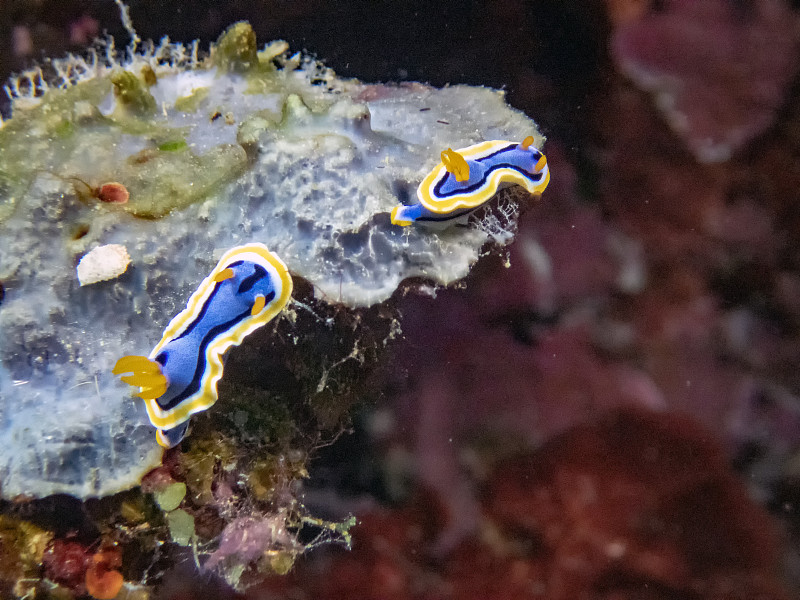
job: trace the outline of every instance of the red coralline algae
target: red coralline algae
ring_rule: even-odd
[[[724,454],[706,431],[684,417],[625,411],[614,413],[596,425],[577,427],[548,443],[536,453],[500,463],[488,484],[485,505],[488,518],[532,560],[546,564],[543,582],[549,600],[587,598],[592,590],[616,591],[615,598],[638,598],[640,589],[660,590],[659,598],[687,594],[703,598],[785,598],[774,578],[779,561],[774,527],[765,513],[749,500],[746,489],[728,470]]]
[[[728,0],[665,0],[659,10],[652,11],[639,19],[625,22],[616,29],[612,41],[612,53],[619,68],[633,79],[638,86],[654,94],[657,106],[665,115],[672,128],[684,139],[695,156],[702,162],[724,161],[771,125],[784,101],[788,86],[797,69],[800,32],[797,15],[781,0],[756,0],[752,2],[732,2]]]
[[[88,594],[98,600],[111,600],[117,596],[123,584],[123,577],[117,569],[122,566],[121,551],[116,548],[108,548],[92,553],[88,547],[76,541],[61,539],[56,539],[49,544],[43,556],[44,576],[49,580],[62,586],[79,597]]]
[[[670,269],[690,267],[705,263],[719,255],[720,246],[704,229],[708,215],[716,215],[725,206],[727,171],[723,165],[698,165],[657,117],[640,93],[618,84],[611,91],[603,108],[610,118],[598,125],[607,141],[601,161],[605,176],[597,183],[601,201],[610,219],[627,233],[643,243],[650,263]]]
[[[450,509],[452,531],[448,531],[443,545],[456,540],[476,526],[469,485],[464,481],[462,458],[465,448],[481,436],[494,435],[499,439],[536,444],[579,422],[585,422],[607,409],[627,404],[657,408],[665,407],[663,397],[645,372],[635,366],[604,358],[593,347],[591,330],[587,323],[579,321],[542,330],[529,342],[513,340],[501,327],[489,327],[476,318],[475,309],[456,293],[447,292],[407,311],[404,329],[415,357],[408,357],[409,365],[428,365],[432,368],[417,367],[417,383],[396,400],[398,420],[406,425],[402,442],[411,447],[415,461],[415,472],[423,484],[437,490]],[[447,318],[440,310],[457,317],[451,330],[441,325]],[[436,366],[446,365],[446,372]]]
[[[77,542],[63,539],[56,539],[49,544],[43,556],[43,564],[46,578],[65,587],[79,595],[86,593],[85,584],[85,575],[91,559],[91,553],[87,547]]]
[[[625,324],[630,335],[628,351],[656,385],[669,408],[688,411],[731,443],[759,438],[769,439],[771,448],[795,446],[800,432],[800,419],[791,405],[796,402],[796,366],[800,349],[795,332],[800,324],[800,307],[787,292],[793,286],[798,240],[797,200],[800,172],[791,162],[780,137],[769,137],[753,157],[736,158],[723,165],[699,165],[691,159],[661,123],[640,94],[617,86],[609,96],[607,109],[615,116],[602,124],[608,141],[604,163],[608,168],[600,187],[603,206],[616,225],[637,241],[646,260],[647,284],[640,293],[624,298],[610,299],[615,321]],[[789,401],[772,402],[776,396],[795,396]],[[780,417],[766,415],[770,412],[783,413]]]
[[[318,563],[300,563],[293,574],[252,591],[252,598],[384,599],[519,600],[667,600],[679,597],[694,600],[784,600],[789,597],[778,580],[779,553],[774,524],[749,498],[745,487],[730,471],[724,453],[709,432],[684,416],[627,409],[611,412],[594,424],[573,427],[534,452],[509,456],[496,461],[482,485],[480,535],[469,537],[445,555],[434,551],[446,523],[437,498],[421,493],[401,509],[375,511],[364,516],[353,532],[353,552],[338,552]]]
[[[320,578],[319,593],[325,598],[341,600],[352,598],[382,598],[388,600],[400,600],[413,597],[419,592],[424,596],[434,591],[440,581],[432,572],[426,572],[419,562],[424,554],[424,544],[433,540],[426,539],[425,518],[419,511],[419,506],[396,512],[375,513],[358,525],[353,531],[358,531],[363,540],[352,554],[340,556],[327,576]],[[435,505],[431,505],[430,510],[435,512]]]

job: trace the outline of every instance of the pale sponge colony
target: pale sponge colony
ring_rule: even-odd
[[[164,327],[227,248],[251,242],[263,243],[284,260],[291,273],[311,283],[318,299],[354,308],[370,306],[388,299],[404,279],[419,276],[444,285],[466,275],[491,233],[474,226],[438,232],[392,226],[388,215],[396,204],[412,202],[418,183],[437,162],[442,148],[467,146],[483,140],[534,137],[537,148],[543,141],[531,119],[506,105],[501,91],[463,86],[435,89],[422,84],[374,85],[339,78],[314,60],[288,54],[284,42],[273,43],[258,51],[251,26],[239,22],[223,35],[205,59],[196,49],[164,42],[121,57],[110,48],[87,59],[64,58],[9,83],[14,115],[0,127],[0,279],[5,293],[0,308],[0,484],[4,498],[65,492],[81,497],[102,495],[131,486],[161,458],[143,407],[110,372],[117,358],[127,354],[147,354]],[[111,244],[125,246],[132,262],[118,277],[82,286],[75,272],[79,261],[90,249]]]

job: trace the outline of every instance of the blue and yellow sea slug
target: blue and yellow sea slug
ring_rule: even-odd
[[[407,226],[415,222],[443,224],[461,219],[491,199],[503,185],[516,184],[523,186],[530,194],[541,194],[548,185],[550,176],[546,158],[539,150],[532,146],[534,139],[529,135],[520,143],[501,140],[486,141],[458,150],[447,149],[441,153],[442,161],[423,179],[417,190],[418,204],[395,207],[391,213],[391,222],[396,225]]]
[[[122,381],[141,388],[136,395],[144,399],[150,420],[157,429],[156,439],[160,445],[169,448],[179,443],[185,435],[191,414],[208,409],[217,399],[217,384],[223,373],[223,355],[229,347],[239,345],[247,335],[268,322],[280,312],[290,299],[293,285],[286,265],[262,244],[252,243],[229,250],[191,296],[185,309],[173,318],[149,356],[126,356],[117,361],[113,374],[133,373],[122,377]]]

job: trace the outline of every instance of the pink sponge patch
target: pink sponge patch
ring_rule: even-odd
[[[797,15],[781,0],[758,0],[746,3],[737,3],[726,0],[666,0],[663,10],[647,14],[618,28],[612,39],[612,53],[617,64],[639,87],[652,93],[658,106],[675,132],[683,138],[696,158],[702,162],[722,162],[771,125],[797,68],[800,39]]]

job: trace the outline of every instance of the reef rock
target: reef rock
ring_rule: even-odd
[[[462,86],[435,89],[424,85],[367,85],[355,80],[342,80],[313,60],[286,54],[286,44],[278,41],[258,52],[252,28],[241,22],[225,32],[206,59],[199,58],[197,48],[163,42],[118,56],[111,45],[86,59],[71,57],[49,63],[52,78],[34,70],[10,82],[14,114],[0,129],[0,278],[5,294],[0,310],[0,479],[3,497],[40,496],[62,492],[82,497],[102,495],[131,486],[161,458],[142,407],[110,373],[115,360],[126,354],[148,354],[167,323],[227,248],[253,240],[264,243],[284,260],[292,273],[312,283],[317,298],[351,307],[364,307],[385,301],[405,278],[421,276],[443,285],[465,276],[491,234],[477,226],[438,232],[391,226],[390,208],[413,197],[416,186],[446,147],[461,147],[485,139],[521,139],[532,134],[538,147],[543,141],[531,120],[505,104],[502,91]],[[82,287],[74,274],[77,262],[90,248],[107,244],[125,245],[132,264],[119,278]],[[107,181],[118,182],[130,195],[126,203],[106,203],[99,192]]]
[[[742,599],[788,600],[791,596],[777,573],[780,560],[778,529],[767,513],[749,498],[745,486],[733,473],[712,433],[683,416],[624,408],[607,413],[594,424],[571,427],[534,452],[515,453],[493,460],[481,477],[480,533],[443,552],[439,543],[448,519],[463,519],[463,513],[449,513],[442,504],[443,497],[428,490],[417,491],[404,506],[366,511],[352,530],[354,548],[301,562],[288,576],[272,577],[251,597],[336,599],[361,598],[482,600],[491,599],[541,600],[610,599],[616,600],[686,598],[699,600]]]

